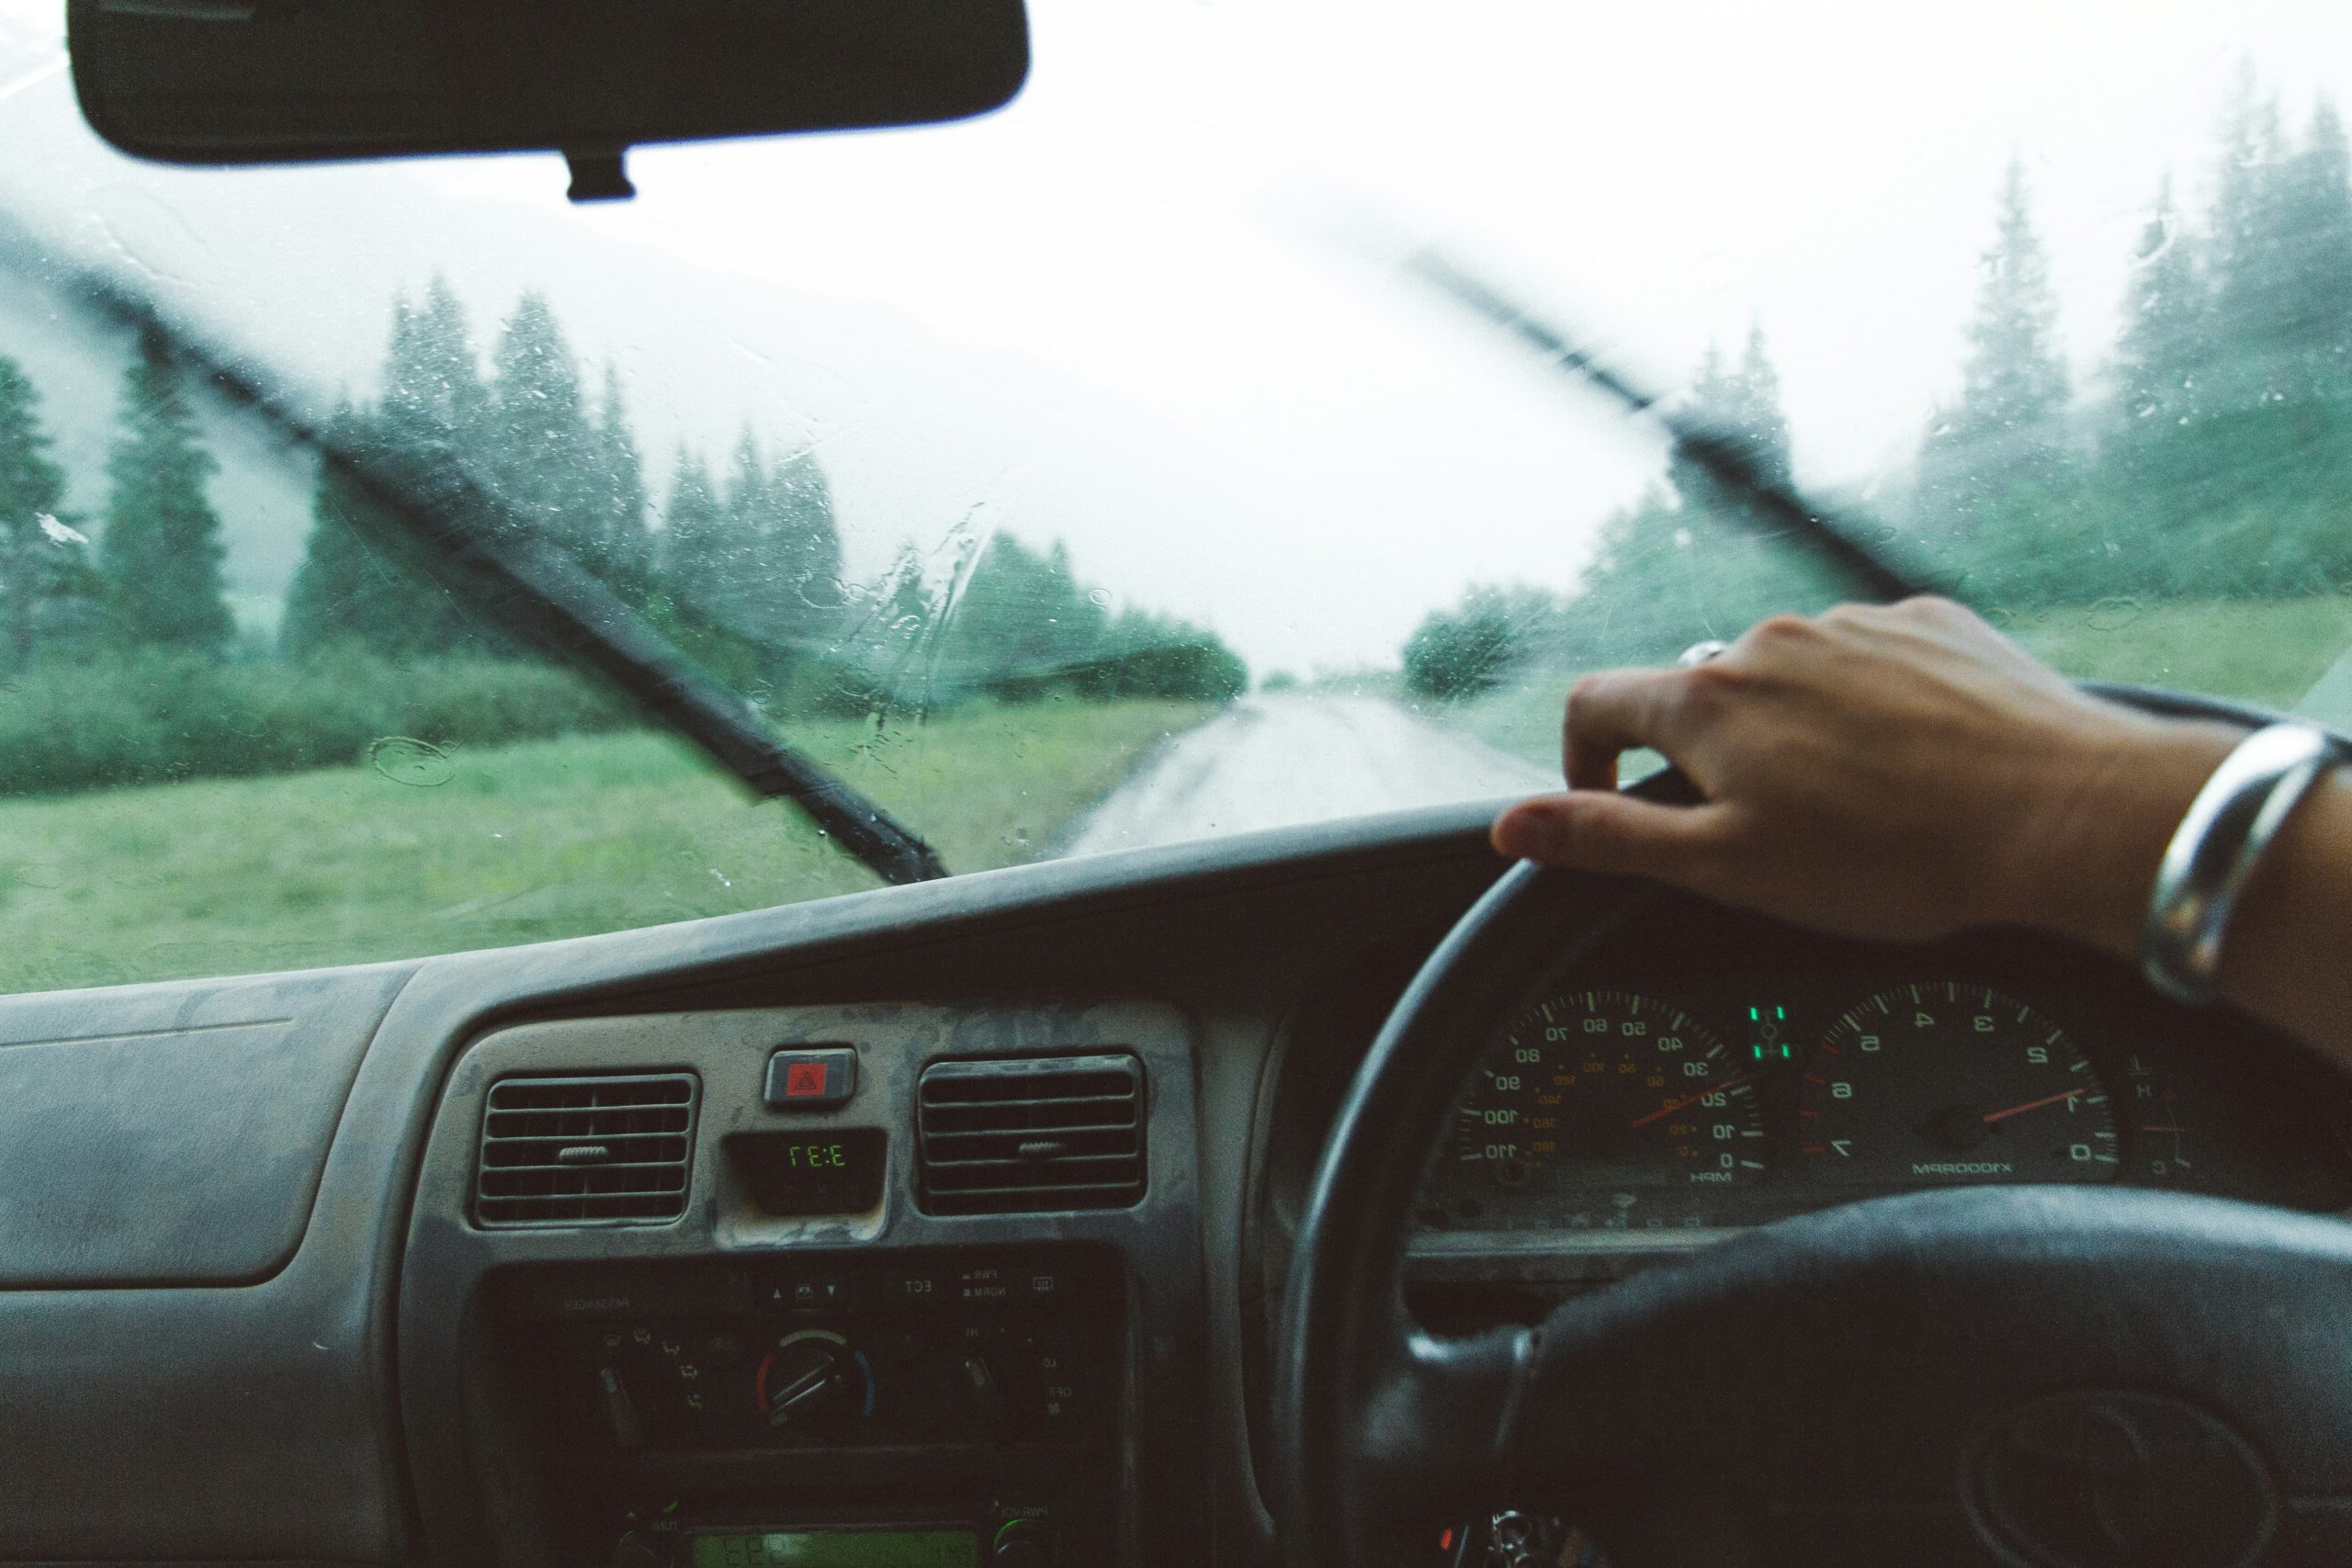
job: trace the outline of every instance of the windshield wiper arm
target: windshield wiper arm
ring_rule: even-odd
[[[273,395],[255,377],[164,318],[153,302],[89,267],[45,262],[40,248],[11,220],[0,220],[0,254],[24,276],[109,323],[146,335],[174,362],[231,401],[269,423],[283,437],[311,447],[375,504],[356,511],[390,519],[437,579],[487,616],[558,655],[602,674],[650,716],[694,744],[760,797],[791,800],[829,837],[888,883],[904,884],[944,877],[948,870],[926,840],[757,721],[745,700],[705,674],[568,553],[526,528],[483,526],[508,513],[453,453],[392,455],[337,440]]]
[[[339,467],[401,525],[404,539],[420,548],[436,575],[495,622],[599,672],[650,715],[698,747],[760,797],[791,800],[831,839],[891,884],[944,878],[948,870],[926,840],[757,721],[745,700],[700,671],[566,550],[527,530],[482,527],[497,504],[454,452],[390,455],[346,446],[322,434],[317,439],[322,460]]]
[[[1509,333],[1548,362],[1586,382],[1634,413],[1654,419],[1669,435],[1674,451],[1744,502],[1743,514],[1757,530],[1789,537],[1862,593],[1883,603],[1941,590],[1905,571],[1864,540],[1865,531],[1811,500],[1766,467],[1749,445],[1693,421],[1614,368],[1560,328],[1510,297],[1503,289],[1436,250],[1423,247],[1405,259],[1404,269]]]

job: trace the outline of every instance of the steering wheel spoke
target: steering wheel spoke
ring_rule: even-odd
[[[1449,1509],[1490,1496],[1507,1475],[1518,1409],[1535,1361],[1536,1336],[1522,1327],[1498,1328],[1470,1338],[1437,1338],[1407,1326],[1383,1373],[1370,1381],[1357,1444],[1366,1480],[1362,1506],[1410,1515]]]

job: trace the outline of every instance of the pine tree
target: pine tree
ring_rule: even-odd
[[[1984,271],[1956,421],[1961,438],[2012,446],[2030,463],[2039,447],[2053,442],[2069,397],[2068,376],[2055,342],[2056,302],[2044,251],[2033,227],[2022,160],[2010,160],[1999,197],[1996,241],[1983,257]]]
[[[681,445],[674,458],[673,481],[656,550],[664,587],[696,615],[715,620],[721,619],[720,603],[732,575],[727,554],[727,518],[705,458]]]
[[[483,477],[504,508],[506,523],[572,549],[582,561],[594,561],[607,533],[607,497],[599,497],[597,442],[581,383],[578,365],[546,298],[535,291],[525,294],[503,327],[493,353],[485,421],[479,450]]]
[[[2142,230],[2127,287],[2113,371],[2116,425],[2125,445],[2135,451],[2162,443],[2196,420],[2210,331],[2207,299],[2194,248],[2175,210],[2169,176],[2165,178]]]
[[[308,657],[334,643],[353,644],[395,660],[489,650],[493,643],[469,618],[405,539],[404,531],[339,464],[322,460],[313,498],[311,534],[288,592],[280,631],[280,647],[289,657]],[[483,423],[484,391],[462,306],[442,278],[435,277],[420,308],[396,298],[379,402],[373,411],[347,406],[333,419],[326,434],[331,450],[416,461],[426,466],[466,461]]]
[[[2216,412],[2265,405],[2282,397],[2295,355],[2278,317],[2292,278],[2283,270],[2279,244],[2285,184],[2280,177],[2286,156],[2277,99],[2264,94],[2250,60],[2244,62],[2223,113],[2209,239],[2212,299],[2212,340],[2207,354],[2217,373]]]
[[[136,360],[126,376],[121,427],[107,465],[112,489],[99,554],[115,635],[125,643],[161,646],[219,657],[226,653],[236,631],[224,594],[225,549],[220,521],[206,498],[205,486],[219,466],[205,447],[179,375],[160,338],[143,333]]]
[[[1786,485],[1793,478],[1789,424],[1782,407],[1779,374],[1770,358],[1762,328],[1752,324],[1744,350],[1737,377],[1738,401],[1734,423],[1745,443],[1758,457],[1767,476]]]
[[[1737,368],[1726,369],[1719,348],[1710,344],[1684,400],[1686,415],[1708,434],[1734,441],[1747,452],[1766,476],[1785,483],[1792,477],[1789,429],[1781,403],[1780,382],[1760,325],[1751,326]],[[1687,509],[1718,514],[1739,502],[1724,495],[1702,468],[1679,455],[1670,464],[1669,480]]]
[[[1995,241],[1981,257],[1981,275],[1959,402],[1935,412],[1920,452],[1918,498],[1926,532],[1979,555],[2032,550],[2027,536],[2051,517],[2053,500],[2069,479],[2064,423],[2070,395],[2069,378],[2055,340],[2056,302],[2045,254],[2033,225],[2022,160],[2012,157],[1997,197]]]
[[[609,362],[605,366],[602,396],[594,434],[595,475],[600,527],[588,564],[632,598],[642,599],[651,567],[650,539],[648,529],[649,501],[641,457],[627,419],[618,368]]]
[[[2291,148],[2281,130],[2278,108],[2248,65],[2243,69],[2222,118],[2211,232],[2211,305],[2204,396],[2176,479],[2196,534],[2176,547],[2175,579],[2200,592],[2270,595],[2327,592],[2352,576],[2352,536],[2341,526],[2342,500],[2352,475],[2352,162],[2333,105],[2320,103],[2302,144]]]
[[[1008,533],[992,536],[947,615],[943,664],[953,682],[986,690],[1007,700],[1028,700],[1066,682],[1074,672],[1101,656],[1107,616],[1074,577],[1066,546],[1057,541],[1043,554],[1029,548]]]
[[[486,395],[463,306],[438,273],[430,281],[422,306],[412,308],[405,299],[395,299],[393,333],[386,361],[380,413],[393,440],[445,442],[462,448],[480,437]]]
[[[830,649],[843,612],[841,545],[825,478],[812,453],[804,449],[769,468],[748,425],[739,438],[718,509],[718,521],[707,535],[678,542],[666,553],[671,585],[707,615],[784,660]],[[708,558],[689,564],[684,558],[690,547]]]
[[[47,455],[51,440],[39,426],[36,389],[15,360],[0,355],[0,668],[24,668],[40,655],[72,642],[88,619],[95,596],[94,572],[82,536],[56,515],[63,508],[63,472]]]
[[[812,449],[804,447],[781,460],[770,477],[768,487],[768,533],[778,574],[780,634],[792,646],[820,647],[836,628],[843,607],[842,546],[829,484]]]
[[[1681,400],[1685,418],[1710,434],[1736,438],[1738,399],[1718,344],[1710,340]],[[1679,451],[1669,459],[1668,480],[1681,506],[1694,510],[1710,509],[1719,502],[1715,488],[1706,470]]]
[[[2273,285],[2280,296],[2267,315],[2283,354],[2291,355],[2293,367],[2284,378],[2289,397],[2335,397],[2352,390],[2352,152],[2347,152],[2346,132],[2333,103],[2324,98],[2316,105],[2306,141],[2279,170],[2274,214],[2278,231],[2267,237],[2274,254]]]

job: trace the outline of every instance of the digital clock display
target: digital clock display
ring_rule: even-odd
[[[881,1128],[830,1128],[820,1132],[747,1132],[729,1134],[724,1142],[728,1156],[760,1209],[774,1216],[797,1216],[863,1213],[880,1203],[887,1163],[888,1134]]]
[[[980,1561],[978,1536],[969,1529],[927,1530],[853,1530],[696,1534],[689,1538],[691,1568],[977,1568]]]

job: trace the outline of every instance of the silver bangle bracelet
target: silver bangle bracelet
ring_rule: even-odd
[[[2248,735],[2216,769],[2186,812],[2162,859],[2142,935],[2139,958],[2145,976],[2158,991],[2192,1005],[2211,1002],[2216,992],[2223,942],[2236,901],[2257,863],[2296,807],[2339,756],[2335,739],[2312,724],[2287,722],[2266,727]]]

